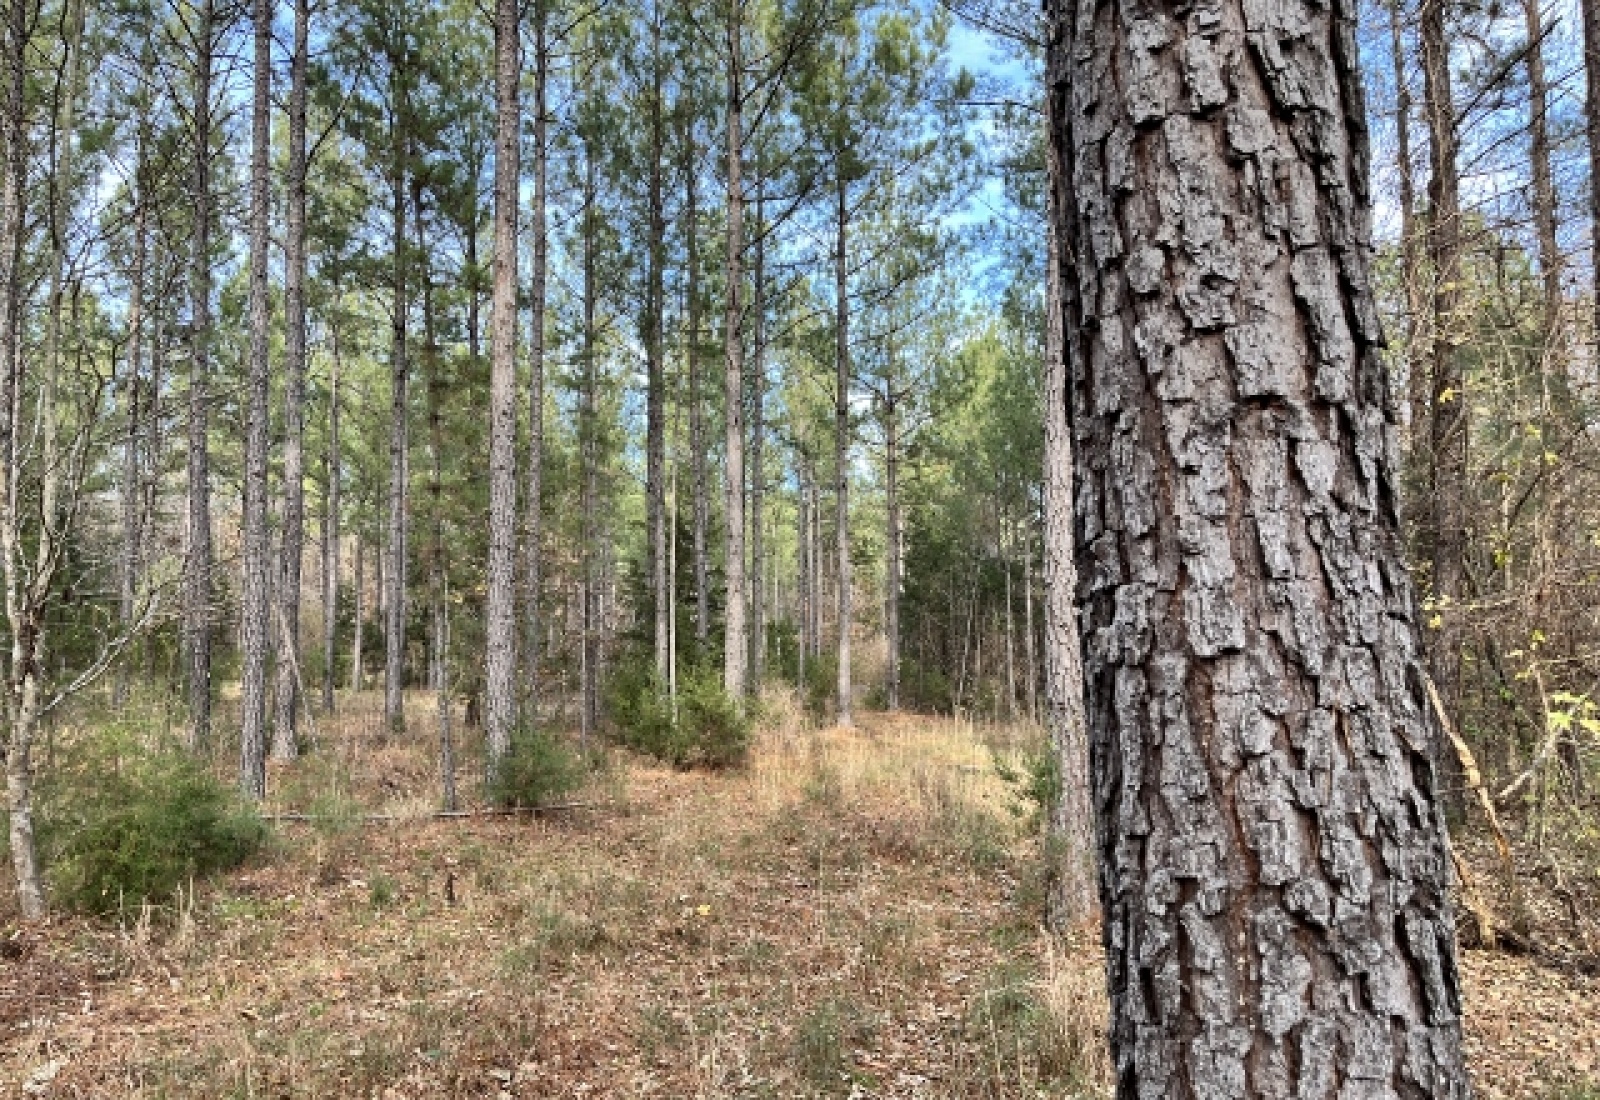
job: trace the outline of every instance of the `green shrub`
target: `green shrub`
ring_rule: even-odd
[[[750,714],[723,690],[719,672],[709,668],[690,668],[680,675],[676,706],[646,657],[622,662],[609,683],[606,696],[608,714],[614,725],[618,740],[629,747],[679,767],[726,768],[742,763],[748,752],[753,724]]]
[[[585,777],[585,766],[579,755],[548,731],[536,728],[523,728],[514,733],[507,752],[495,769],[488,786],[488,797],[496,805],[508,808],[536,808],[547,805],[581,785]]]
[[[750,715],[724,691],[719,677],[701,670],[684,678],[680,685],[678,716],[679,736],[688,743],[689,751],[688,763],[716,769],[734,766],[743,762],[748,752],[753,724]]]
[[[1018,762],[1008,761],[1000,751],[991,751],[996,774],[1009,788],[1018,801],[1016,808],[1018,815],[1026,818],[1030,832],[1042,828],[1045,819],[1061,795],[1061,779],[1057,758],[1047,739],[1041,738],[1023,748]]]
[[[661,684],[648,656],[636,656],[620,661],[611,675],[605,694],[606,709],[618,740],[629,748],[680,766],[687,763],[691,748],[673,717],[671,701],[665,686]]]
[[[838,658],[836,653],[830,650],[810,659],[806,664],[803,691],[804,706],[811,717],[820,721],[827,721],[834,716],[838,677]]]
[[[255,809],[232,788],[220,782],[187,753],[172,747],[145,749],[115,737],[101,737],[64,754],[40,791],[41,837],[54,898],[66,908],[107,915],[123,908],[166,901],[192,879],[236,867],[257,850],[265,838],[266,828]]]

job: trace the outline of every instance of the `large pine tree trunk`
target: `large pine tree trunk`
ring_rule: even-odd
[[[834,251],[836,355],[835,402],[836,576],[837,590],[837,724],[848,729],[853,725],[851,709],[853,687],[851,661],[852,592],[849,517],[849,401],[851,377],[849,334],[850,316],[847,273],[848,214],[846,182],[841,169],[836,188],[836,235]]]
[[[291,63],[285,239],[285,317],[282,528],[277,621],[273,635],[278,637],[272,753],[274,760],[291,760],[297,753],[296,731],[301,685],[300,627],[302,556],[305,537],[304,435],[307,353],[306,278],[307,126],[307,83],[309,63],[309,0],[294,0],[294,51]]]
[[[509,746],[515,719],[516,637],[515,603],[517,515],[516,311],[520,158],[520,33],[518,0],[496,0],[494,29],[496,109],[493,276],[491,318],[489,546],[485,624],[486,637],[485,722],[487,769],[492,778]]]
[[[212,658],[211,607],[213,561],[208,438],[211,319],[212,126],[211,105],[215,40],[214,0],[199,0],[194,43],[196,50],[193,114],[194,148],[193,179],[194,231],[192,239],[190,287],[191,302],[187,444],[187,541],[183,572],[183,644],[190,724],[187,735],[190,748],[200,752],[209,748],[211,732]]]
[[[725,463],[725,528],[724,689],[732,698],[741,699],[748,690],[747,576],[745,567],[744,358],[744,304],[743,233],[744,197],[742,178],[743,129],[742,46],[743,28],[740,0],[731,3],[727,31],[728,71],[727,99],[726,204],[727,228],[725,291],[725,356],[724,385]]]
[[[1077,552],[1112,1017],[1111,1041],[1119,1097],[1466,1097],[1447,843],[1434,785],[1436,741],[1395,503],[1394,432],[1369,273],[1368,161],[1355,41],[1356,5],[1224,1],[1187,13],[1115,0],[1094,6],[1052,1],[1050,74],[1055,145],[1068,173],[1057,214],[1077,460]]]
[[[264,797],[267,725],[266,684],[269,609],[267,491],[270,307],[268,282],[271,44],[271,0],[253,0],[254,57],[250,199],[249,305],[250,334],[246,394],[243,487],[241,617],[241,739],[239,781],[242,790],[255,800]]]

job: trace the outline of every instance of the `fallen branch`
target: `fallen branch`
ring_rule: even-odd
[[[1447,714],[1436,686],[1430,676],[1424,671],[1423,678],[1428,696],[1442,729],[1451,743],[1461,767],[1465,781],[1474,794],[1490,828],[1497,849],[1508,875],[1514,882],[1515,872],[1511,847],[1499,820],[1494,802],[1484,784],[1479,767],[1470,748],[1455,730]]]
[[[611,801],[561,803],[534,807],[488,808],[475,810],[439,811],[424,815],[368,814],[357,815],[355,819],[365,823],[387,823],[505,817],[529,815],[536,816],[544,813],[611,806]],[[339,820],[336,815],[318,815],[290,812],[261,814],[261,820],[276,823],[314,823]]]

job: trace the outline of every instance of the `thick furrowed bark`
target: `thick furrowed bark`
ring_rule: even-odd
[[[1111,1038],[1119,1097],[1465,1097],[1448,847],[1434,789],[1436,727],[1424,696],[1417,624],[1395,508],[1395,435],[1369,278],[1368,164],[1351,3],[1322,7],[1296,0],[1221,0],[1185,13],[1118,0],[1103,5],[1052,4],[1053,141],[1068,173],[1057,214],[1077,460],[1077,560],[1113,1024]]]

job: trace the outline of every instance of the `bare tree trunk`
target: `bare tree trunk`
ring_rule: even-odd
[[[353,622],[350,673],[350,690],[353,694],[362,691],[364,675],[363,663],[365,602],[365,579],[364,574],[365,548],[359,527],[355,533],[353,553],[354,557],[353,600],[352,614]]]
[[[7,620],[10,636],[6,682],[7,734],[5,752],[9,846],[22,920],[39,921],[47,915],[42,870],[37,854],[32,807],[32,741],[37,722],[37,664],[20,558],[19,517],[19,408],[23,376],[20,261],[25,233],[27,134],[25,87],[28,34],[26,0],[12,0],[8,13],[6,49],[5,161],[0,189],[0,360],[0,461],[4,462],[0,499],[0,567],[3,571]]]
[[[599,556],[598,491],[598,425],[597,402],[598,375],[596,317],[597,273],[597,210],[598,195],[595,158],[589,134],[582,137],[585,177],[583,197],[583,327],[582,338],[583,378],[580,398],[582,567],[582,644],[580,740],[586,752],[598,727],[598,661],[602,580]]]
[[[213,551],[211,525],[208,440],[212,278],[210,237],[212,216],[211,176],[212,140],[211,96],[215,40],[214,0],[199,0],[195,47],[193,204],[195,225],[192,248],[187,478],[187,545],[184,566],[183,636],[190,722],[188,740],[191,750],[206,751],[211,740],[212,652],[211,617]]]
[[[445,557],[446,529],[443,477],[444,448],[443,393],[445,382],[440,371],[441,350],[437,337],[434,295],[431,277],[424,265],[421,283],[424,335],[423,357],[427,390],[430,513],[429,517],[428,580],[430,622],[429,641],[429,688],[434,692],[436,702],[442,807],[449,813],[457,806],[449,667],[448,569]],[[428,254],[420,197],[414,197],[415,240],[423,254]]]
[[[767,229],[764,219],[764,177],[758,176],[756,206],[756,235],[752,285],[752,360],[750,406],[750,562],[749,585],[750,642],[748,682],[751,693],[759,693],[764,678],[766,601],[763,590],[765,544],[763,526],[765,497],[764,464],[766,361],[766,288],[765,245]]]
[[[1547,352],[1558,334],[1562,299],[1561,280],[1561,256],[1557,240],[1555,187],[1552,179],[1548,108],[1548,91],[1543,50],[1545,31],[1539,0],[1524,0],[1523,4],[1528,42],[1525,60],[1529,84],[1528,101],[1533,212],[1544,301],[1544,323]]]
[[[336,647],[339,600],[340,522],[342,463],[340,436],[340,388],[342,363],[337,321],[330,328],[331,358],[329,381],[328,438],[326,456],[321,579],[323,586],[323,666],[322,707],[325,714],[333,715],[336,708]],[[358,568],[357,589],[360,582]]]
[[[509,746],[515,721],[517,473],[516,462],[516,333],[521,110],[520,103],[521,56],[518,0],[495,0],[495,67],[496,113],[490,408],[490,535],[485,622],[486,638],[485,715],[486,767],[492,781]],[[441,712],[441,727],[447,727],[447,712]],[[453,799],[453,781],[446,792]]]
[[[848,215],[846,182],[841,169],[836,188],[836,236],[834,253],[836,337],[835,458],[838,625],[837,720],[839,726],[848,728],[853,725],[851,706],[852,701],[851,648],[852,591],[848,497],[849,487],[849,400],[851,377],[849,338],[849,309],[847,275],[847,247]]]
[[[647,531],[656,674],[661,684],[666,685],[671,673],[668,607],[665,434],[665,350],[664,337],[666,224],[663,203],[663,162],[665,154],[663,73],[660,3],[654,4],[651,15],[651,57],[653,85],[650,102],[650,141],[648,189],[648,265],[643,338],[647,362]]]
[[[1123,0],[1092,6],[1051,0],[1049,82],[1055,152],[1067,171],[1056,208],[1072,423],[1078,460],[1076,540],[1104,911],[1117,1096],[1466,1098],[1447,841],[1434,790],[1435,736],[1395,503],[1392,421],[1371,284],[1367,149],[1353,3],[1291,9],[1223,0],[1205,22]]]
[[[1015,622],[1013,592],[1013,561],[1011,525],[1004,509],[997,505],[998,544],[1003,565],[1004,599],[1003,628],[1006,687],[1006,713],[1008,721],[1015,721],[1017,714],[1017,696]]]
[[[697,187],[699,167],[692,117],[686,116],[684,137],[685,157],[686,304],[688,333],[686,343],[693,520],[692,566],[695,580],[695,634],[699,659],[703,659],[709,641],[710,609],[708,546],[709,514],[709,479],[705,417],[705,399],[699,353],[700,321]]]
[[[810,514],[810,529],[808,533],[808,546],[811,564],[810,576],[812,587],[810,603],[812,655],[820,660],[823,650],[823,612],[826,590],[826,571],[822,543],[822,524],[821,489],[815,464],[808,459]]]
[[[1417,228],[1413,154],[1410,134],[1412,102],[1403,37],[1403,0],[1388,0],[1391,56],[1396,94],[1396,151],[1399,179],[1399,196],[1401,223],[1401,272],[1407,306],[1407,315],[1405,319],[1407,390],[1410,406],[1410,443],[1413,451],[1419,450],[1429,422],[1430,395],[1425,361],[1422,355],[1425,312],[1421,248],[1422,241]]]
[[[406,240],[406,172],[405,139],[401,131],[407,112],[398,106],[390,133],[393,264],[392,268],[393,308],[391,322],[391,404],[389,458],[388,545],[385,575],[385,645],[384,728],[390,736],[405,732],[404,691],[406,644],[406,600],[409,458],[408,432],[409,372],[407,357],[407,318],[408,308]],[[396,80],[398,95],[403,97],[403,82]]]
[[[138,520],[143,534],[141,567],[154,561],[158,552],[156,542],[151,536],[161,521],[160,498],[164,482],[164,453],[166,442],[162,396],[165,377],[168,332],[166,323],[168,306],[166,293],[148,294],[149,325],[147,398],[142,449],[141,503]],[[154,250],[157,257],[165,257],[168,263],[159,264],[156,272],[157,286],[169,292],[183,261],[170,247]],[[153,638],[147,634],[142,647],[142,672],[147,680],[154,680],[157,648]]]
[[[811,648],[811,606],[813,585],[811,559],[810,474],[808,461],[802,455],[797,457],[796,468],[798,486],[796,543],[798,644],[797,649],[797,683],[803,689],[806,683],[806,663]]]
[[[1024,529],[1022,540],[1023,559],[1021,564],[1024,611],[1024,677],[1026,708],[1029,723],[1038,723],[1040,719],[1038,701],[1038,666],[1034,601],[1033,570],[1030,523]]]
[[[1056,770],[1054,796],[1045,813],[1046,875],[1046,924],[1058,934],[1089,921],[1097,911],[1093,807],[1090,793],[1088,728],[1084,707],[1082,658],[1077,610],[1078,577],[1074,558],[1073,503],[1074,456],[1069,404],[1071,399],[1065,340],[1063,255],[1058,235],[1066,178],[1054,136],[1057,130],[1055,96],[1047,94],[1048,164],[1044,402],[1043,539],[1045,700],[1046,726]]]
[[[118,627],[125,634],[133,625],[136,612],[137,588],[143,553],[143,480],[141,454],[143,431],[142,417],[156,415],[157,391],[150,390],[150,409],[142,408],[144,363],[145,293],[149,238],[149,207],[154,198],[150,193],[148,152],[149,124],[141,120],[137,128],[134,178],[133,251],[129,281],[127,373],[122,388],[125,417],[122,472],[119,484],[123,542],[119,565]],[[115,707],[125,706],[129,696],[130,658],[124,657],[118,664],[111,697]],[[144,76],[150,76],[153,63],[146,57]]]
[[[1422,0],[1420,23],[1425,105],[1430,141],[1430,223],[1427,241],[1435,281],[1429,331],[1431,339],[1430,466],[1428,537],[1431,541],[1432,593],[1439,628],[1430,647],[1432,674],[1452,722],[1459,725],[1461,654],[1464,639],[1460,604],[1465,595],[1467,435],[1467,397],[1460,353],[1461,239],[1458,157],[1459,146],[1443,0]],[[1445,774],[1446,805],[1457,811],[1462,806],[1450,753],[1441,758]]]
[[[1600,0],[1581,0],[1582,13],[1586,93],[1585,108],[1586,133],[1589,153],[1589,210],[1591,217],[1591,251],[1592,269],[1600,274]],[[1593,336],[1596,346],[1600,349],[1600,275],[1596,275],[1593,296],[1594,316],[1592,320]]]
[[[271,0],[253,0],[254,57],[250,199],[249,305],[250,338],[246,393],[242,520],[243,568],[240,615],[241,669],[241,710],[240,789],[256,800],[264,798],[267,725],[266,684],[269,609],[267,491],[270,309],[268,279],[270,193],[269,188],[271,54]]]
[[[307,267],[306,246],[307,156],[306,116],[309,55],[309,0],[294,0],[295,21],[289,109],[288,160],[286,186],[283,500],[278,622],[279,650],[277,654],[272,756],[278,761],[293,759],[297,752],[296,738],[302,661],[300,641],[301,581],[305,527],[304,461],[304,415],[307,357],[307,329],[305,287]]]
[[[725,432],[725,527],[724,690],[733,698],[742,699],[748,692],[747,578],[745,564],[745,483],[743,407],[744,359],[744,196],[742,180],[743,127],[743,27],[740,0],[732,0],[726,33],[728,53],[726,243],[724,412]]]
[[[525,554],[523,607],[524,637],[521,655],[525,713],[530,721],[537,715],[539,683],[540,621],[542,586],[542,485],[545,331],[548,250],[547,201],[547,132],[549,55],[546,0],[533,0],[535,88],[533,131],[533,185],[531,223],[533,238],[530,307],[529,438],[524,529]]]
[[[886,678],[886,705],[891,712],[900,709],[900,675],[901,653],[900,624],[900,592],[902,581],[903,522],[899,486],[900,469],[899,400],[894,388],[895,382],[891,366],[886,382],[886,399],[884,403],[886,497],[886,523],[885,630],[887,645]]]

